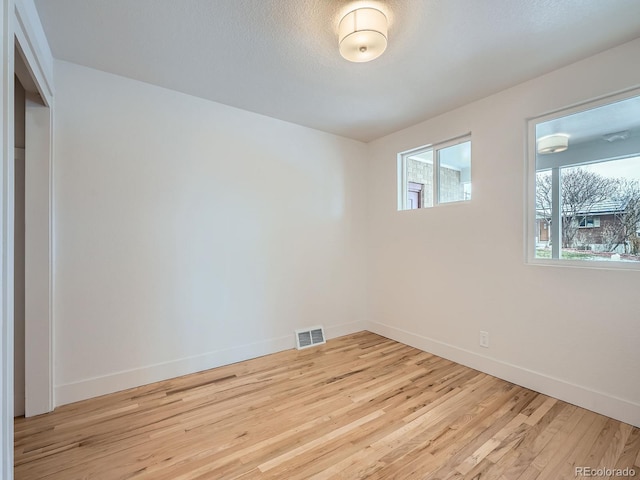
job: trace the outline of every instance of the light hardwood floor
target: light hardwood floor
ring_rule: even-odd
[[[555,480],[576,478],[574,466],[635,469],[635,478],[640,478],[640,429],[591,412],[365,331],[330,341],[326,345],[302,351],[288,351],[57,408],[54,413],[15,422],[15,479],[150,479],[157,480],[216,479],[410,479]]]

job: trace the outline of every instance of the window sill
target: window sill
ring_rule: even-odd
[[[530,265],[548,267],[562,267],[604,270],[640,271],[640,261],[630,261],[584,260],[555,259],[533,258],[528,258],[526,264]]]

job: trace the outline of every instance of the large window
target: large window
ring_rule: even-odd
[[[469,135],[451,141],[430,145],[399,154],[398,159],[398,210],[405,210],[430,207],[441,204],[471,200],[471,141]]]
[[[530,188],[528,241],[530,261],[545,263],[565,263],[588,262],[592,265],[640,267],[640,97],[637,92],[529,121],[530,148],[529,179]]]

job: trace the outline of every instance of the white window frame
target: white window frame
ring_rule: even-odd
[[[526,152],[525,205],[526,209],[525,216],[525,263],[533,265],[537,265],[616,270],[640,270],[640,262],[625,262],[590,260],[568,259],[558,258],[559,249],[551,253],[553,258],[536,258],[537,223],[536,210],[536,159],[537,149],[536,126],[541,123],[622,101],[635,97],[640,96],[640,88],[633,88],[619,93],[605,96],[551,112],[543,115],[527,119],[526,138]],[[559,207],[560,189],[560,178],[559,171],[563,168],[637,157],[639,155],[635,154],[602,159],[596,162],[591,161],[581,164],[563,165],[552,168],[552,224],[561,225],[561,212]],[[561,244],[561,229],[551,225],[549,235],[552,244]]]
[[[402,152],[397,155],[397,172],[398,186],[397,211],[412,210],[408,208],[408,190],[407,167],[407,159],[412,156],[431,150],[433,151],[432,194],[432,205],[428,207],[423,206],[417,210],[426,210],[446,205],[467,203],[471,201],[471,198],[457,201],[445,202],[439,202],[440,184],[439,177],[440,161],[438,152],[443,149],[467,142],[471,142],[471,132],[463,135],[444,141],[415,148]],[[472,175],[472,166],[470,166],[470,179]],[[471,184],[473,181],[465,182]]]

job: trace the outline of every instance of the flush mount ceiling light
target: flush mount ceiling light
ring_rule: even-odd
[[[387,18],[381,11],[373,8],[359,8],[350,12],[341,19],[339,26],[339,50],[341,55],[346,59],[353,62],[367,62],[373,60],[381,55],[385,51],[387,44]]]
[[[568,143],[569,135],[565,134],[553,134],[551,135],[545,136],[538,139],[537,146],[537,152],[540,154],[544,154],[557,153],[562,152],[568,149]]]

